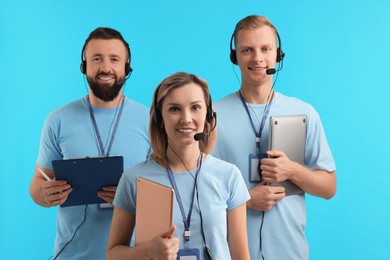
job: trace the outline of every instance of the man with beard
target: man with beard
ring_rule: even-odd
[[[63,204],[72,190],[71,186],[64,180],[56,180],[52,165],[53,160],[99,156],[123,155],[124,163],[124,170],[146,159],[150,149],[148,138],[148,131],[149,113],[146,107],[128,98],[123,95],[123,87],[132,70],[130,66],[131,60],[131,52],[128,44],[119,32],[110,28],[98,28],[91,32],[84,45],[81,54],[82,62],[80,66],[81,71],[86,77],[90,88],[87,96],[63,106],[50,113],[45,122],[42,130],[38,157],[34,174],[30,187],[30,195],[36,203],[44,207],[51,207]],[[115,196],[116,186],[106,186],[96,195],[108,203],[99,205],[95,204],[64,207],[58,209],[56,237],[54,251],[54,259],[105,259],[106,248],[113,210],[111,204]],[[46,180],[39,172],[44,172],[51,180]]]

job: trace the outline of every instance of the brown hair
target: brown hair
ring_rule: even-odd
[[[149,126],[149,133],[150,141],[153,151],[152,158],[160,162],[165,160],[168,141],[166,131],[162,123],[162,118],[161,111],[163,102],[166,96],[173,90],[184,86],[191,83],[194,83],[202,88],[207,108],[207,114],[206,118],[210,116],[211,122],[205,119],[204,132],[210,133],[204,139],[199,141],[199,148],[206,153],[210,153],[214,147],[216,140],[216,131],[212,131],[216,123],[216,119],[212,110],[212,102],[207,82],[196,75],[183,72],[177,72],[164,79],[157,87],[154,93],[150,114],[151,118]],[[212,116],[208,114],[212,112]]]
[[[106,27],[98,27],[90,33],[83,46],[81,54],[81,59],[84,60],[84,53],[87,45],[91,40],[96,39],[102,39],[107,40],[116,39],[121,41],[124,45],[127,51],[129,63],[131,62],[131,53],[129,45],[120,32],[114,29]]]

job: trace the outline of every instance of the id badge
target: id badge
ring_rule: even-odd
[[[184,249],[179,249],[178,253],[177,254],[177,260],[199,260],[200,258],[200,254],[199,249],[195,248],[188,248]]]
[[[99,203],[101,204],[97,204],[99,205],[99,209],[113,209],[113,205],[109,203]]]
[[[248,166],[249,172],[249,181],[252,182],[260,182],[262,181],[262,177],[261,173],[260,164],[261,159],[265,158],[268,156],[265,154],[260,154],[260,156],[256,154],[249,154],[249,168]]]

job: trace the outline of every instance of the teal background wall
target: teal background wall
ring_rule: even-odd
[[[37,155],[41,128],[47,114],[55,108],[86,95],[86,87],[79,69],[81,48],[90,31],[99,26],[106,26],[118,29],[130,43],[133,56],[132,65],[134,71],[126,86],[126,95],[148,106],[151,102],[153,90],[163,78],[177,71],[185,71],[197,74],[208,81],[215,101],[240,87],[235,75],[240,71],[229,62],[229,41],[236,22],[249,14],[260,14],[269,17],[279,30],[286,55],[284,66],[275,88],[283,93],[298,97],[312,104],[320,113],[337,166],[338,192],[330,202],[307,195],[307,235],[310,247],[310,259],[390,259],[389,239],[390,219],[389,127],[390,21],[390,2],[385,0],[269,1],[256,0],[140,1],[112,1],[86,0],[82,1],[2,0],[0,6],[0,97],[1,124],[0,175],[1,192],[0,215],[0,259],[47,259],[52,256],[57,208],[43,208],[34,204],[28,192]]]

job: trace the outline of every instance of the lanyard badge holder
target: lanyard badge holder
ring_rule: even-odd
[[[250,154],[249,155],[249,160],[248,164],[249,166],[248,170],[249,174],[249,181],[253,183],[261,182],[262,180],[262,176],[260,167],[261,165],[261,159],[265,158],[268,156],[265,154],[256,154],[252,153]]]
[[[195,193],[197,182],[198,175],[200,170],[200,165],[203,157],[201,152],[198,161],[197,170],[195,176],[195,181],[192,196],[192,200],[189,209],[187,217],[185,215],[184,207],[181,198],[174,176],[172,171],[168,165],[167,169],[170,180],[174,190],[177,201],[179,205],[181,214],[183,219],[184,229],[185,227],[184,234],[184,249],[179,249],[177,256],[177,260],[200,260],[200,252],[198,248],[189,248],[190,234],[190,228],[191,218]]]
[[[177,260],[199,260],[200,258],[200,254],[199,249],[195,248],[187,248],[183,249],[179,249],[178,253],[177,254]]]
[[[265,153],[261,154],[260,151],[260,145],[261,137],[265,123],[267,117],[271,106],[274,94],[273,90],[272,93],[271,100],[265,106],[263,116],[261,122],[259,131],[257,132],[255,128],[253,120],[251,116],[247,105],[244,97],[240,90],[239,93],[240,99],[247,113],[251,123],[254,132],[256,137],[255,141],[256,143],[256,153],[250,153],[248,159],[248,175],[249,173],[248,180],[252,183],[262,182],[261,168],[260,170],[261,163],[261,159],[268,157]]]
[[[102,156],[109,157],[111,150],[112,145],[115,138],[116,133],[122,113],[123,111],[125,99],[126,98],[122,97],[122,103],[119,109],[119,112],[116,119],[115,123],[114,128],[111,135],[109,145],[108,143],[107,151],[105,151],[105,147],[104,147],[94,114],[92,107],[89,100],[89,96],[87,96],[88,107],[90,116],[93,126],[94,130],[96,134],[99,146],[100,154]],[[112,209],[113,205],[109,203],[102,203],[98,205],[99,209]],[[113,119],[114,121],[115,116],[115,114]]]

